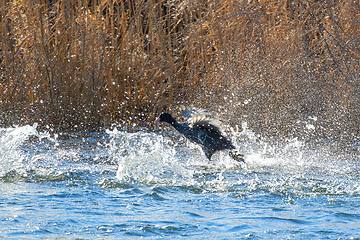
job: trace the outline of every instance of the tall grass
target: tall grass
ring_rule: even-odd
[[[211,109],[225,115],[235,124],[246,120],[253,129],[275,135],[279,133],[291,134],[298,131],[301,124],[309,118],[317,117],[323,134],[354,133],[359,132],[359,50],[360,8],[359,1],[321,1],[311,0],[245,1],[129,0],[78,1],[62,0],[1,0],[0,35],[0,92],[1,123],[6,124],[35,122],[61,128],[79,129],[84,128],[96,129],[101,126],[117,122],[129,124],[150,122],[157,113],[179,104],[192,104]]]

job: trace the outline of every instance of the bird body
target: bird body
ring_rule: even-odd
[[[199,110],[191,109],[189,114],[189,110],[183,110],[182,115],[188,120],[187,123],[180,123],[173,118],[170,113],[162,113],[159,117],[155,122],[166,122],[172,125],[178,132],[182,134],[188,139],[192,142],[200,145],[206,156],[210,161],[212,156],[215,152],[228,149],[233,151],[236,147],[224,136],[222,134],[219,128],[215,122],[213,117],[203,110],[201,110],[201,113],[205,113],[207,114],[199,114]],[[231,153],[230,156],[234,159],[238,161],[243,161],[242,155]]]

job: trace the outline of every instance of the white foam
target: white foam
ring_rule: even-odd
[[[24,141],[28,140],[30,136],[37,135],[36,129],[37,125],[30,126],[30,125],[20,127],[0,128],[0,165],[1,163],[0,172],[0,177],[4,174],[9,171],[16,170],[16,171],[25,173],[23,161],[25,157],[25,155],[21,153],[21,150],[19,150],[19,146],[24,143]]]

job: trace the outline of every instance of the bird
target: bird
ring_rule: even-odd
[[[218,151],[225,150],[235,150],[235,147],[222,133],[215,118],[205,110],[192,108],[190,109],[182,108],[181,113],[183,117],[187,119],[187,122],[179,123],[170,113],[166,112],[161,113],[159,117],[154,122],[164,122],[168,123],[175,128],[178,132],[182,134],[188,139],[192,142],[200,145],[206,157],[211,161],[211,157]],[[244,162],[243,155],[233,151],[229,151],[229,155],[235,160],[239,162]]]

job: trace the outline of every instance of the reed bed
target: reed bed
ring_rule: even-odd
[[[359,83],[360,5],[358,1],[277,0],[238,1],[138,0],[81,0],[77,1],[61,0],[0,0],[0,92],[0,120],[2,125],[36,123],[59,129],[77,129],[96,130],[108,124],[121,123],[126,125],[147,124],[160,112],[180,104],[191,104],[211,109],[222,115],[233,124],[239,124],[244,121],[255,131],[275,136],[279,134],[293,134],[312,131],[307,123],[314,121],[318,132],[324,135],[356,135],[359,131]]]

